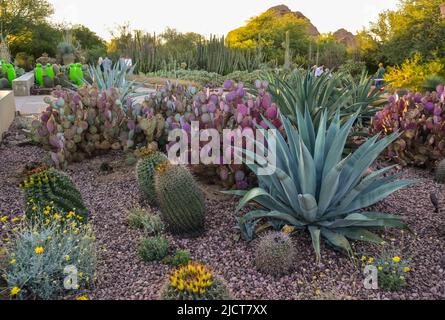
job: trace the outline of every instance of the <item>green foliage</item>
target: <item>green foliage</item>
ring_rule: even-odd
[[[147,93],[136,93],[136,90],[143,87],[145,84],[136,84],[136,82],[130,80],[133,74],[135,66],[130,69],[122,62],[118,62],[112,67],[111,71],[107,72],[101,70],[100,66],[96,65],[92,66],[89,66],[88,72],[94,84],[96,84],[101,91],[105,90],[114,89],[118,90],[121,102],[126,102],[128,98],[133,99]],[[91,85],[93,83],[88,83],[87,81],[83,81],[86,83]]]
[[[168,254],[170,246],[169,241],[165,237],[161,236],[156,236],[148,238],[143,238],[140,243],[138,251],[140,256],[143,260],[147,262],[160,261],[164,259]]]
[[[197,235],[203,231],[205,210],[204,197],[190,172],[184,167],[176,165],[172,165],[167,161],[157,166],[155,178],[155,187],[158,200],[160,204],[162,216],[167,223],[169,228],[176,233],[190,235]]]
[[[402,62],[416,53],[420,53],[425,59],[429,60],[434,59],[434,53],[443,52],[443,42],[442,40],[445,36],[445,25],[440,14],[440,6],[444,2],[441,0],[421,0],[417,1],[407,0],[400,0],[397,10],[390,10],[380,13],[378,20],[367,30],[369,37],[375,41],[375,49],[371,55],[375,63],[382,62],[393,65],[401,64]]]
[[[246,49],[259,49],[265,54],[267,62],[273,60],[280,65],[284,65],[285,47],[286,33],[288,32],[289,38],[289,55],[306,54],[310,41],[306,30],[307,26],[307,21],[298,17],[291,13],[281,15],[273,10],[269,10],[260,15],[249,20],[246,25],[228,33],[227,42],[231,47]]]
[[[370,230],[385,227],[406,227],[400,217],[379,212],[361,211],[363,209],[372,206],[394,192],[414,183],[408,180],[396,180],[397,176],[382,177],[390,168],[379,170],[365,177],[364,174],[384,149],[398,138],[399,134],[393,134],[378,141],[378,136],[372,137],[347,158],[342,158],[346,141],[357,118],[357,114],[346,120],[345,125],[341,125],[339,111],[333,118],[329,127],[327,110],[321,114],[317,131],[307,107],[305,114],[297,113],[297,130],[287,118],[283,117],[285,134],[277,133],[275,171],[270,175],[258,175],[259,187],[248,191],[236,191],[232,193],[243,197],[236,210],[237,214],[251,202],[257,203],[257,209],[238,217],[239,227],[243,232],[243,236],[248,239],[260,219],[272,220],[275,226],[287,224],[310,231],[317,260],[321,260],[320,245],[322,237],[335,248],[352,255],[352,250],[348,239],[376,242],[380,243],[381,239]],[[258,172],[258,165],[248,165],[253,172]],[[270,135],[266,140],[268,145],[274,144]],[[258,159],[267,162],[266,159]]]
[[[439,183],[444,184],[445,182],[445,160],[443,160],[437,165],[436,170],[436,179]]]
[[[429,76],[423,81],[422,86],[425,91],[429,91],[430,92],[435,91],[438,86],[445,83],[445,79],[442,77],[436,74],[432,74],[434,75]]]
[[[78,289],[82,290],[89,286],[95,278],[96,258],[96,248],[94,242],[95,238],[89,225],[74,226],[68,225],[62,228],[59,221],[53,220],[50,224],[37,221],[26,223],[18,228],[8,248],[8,254],[5,262],[6,269],[2,270],[9,289],[19,288],[21,292],[15,297],[19,299],[58,299],[65,292],[64,285],[64,280],[68,275],[63,271],[72,264],[77,269]]]
[[[385,81],[390,82],[390,86],[395,89],[402,88],[417,92],[422,91],[424,82],[431,76],[444,75],[445,71],[445,66],[441,61],[437,59],[427,62],[424,61],[423,57],[419,54],[415,54],[413,58],[405,60],[400,66],[392,67],[388,67],[385,76]]]
[[[89,212],[84,203],[81,194],[69,177],[64,173],[51,168],[40,171],[27,177],[20,186],[24,193],[25,212],[29,218],[33,218],[36,212],[39,212],[39,208],[44,208],[48,206],[53,206],[58,211],[67,213],[72,211],[78,216],[82,217],[82,220],[86,222]]]
[[[35,60],[33,56],[31,56],[24,52],[20,52],[16,54],[14,63],[15,63],[16,66],[25,70],[25,71],[29,71],[33,69],[34,61]]]
[[[421,93],[414,94],[409,92],[402,96],[390,96],[388,103],[383,110],[377,113],[373,119],[373,131],[387,135],[397,131],[401,132],[401,136],[387,148],[386,156],[403,166],[412,165],[423,167],[432,167],[445,156],[445,133],[443,129],[445,114],[442,101],[445,96],[443,85],[438,85],[437,92],[427,93],[424,97]]]
[[[296,250],[289,236],[281,232],[271,232],[264,236],[257,245],[254,262],[257,269],[263,273],[275,276],[280,276],[285,275],[292,271],[296,255]]]
[[[337,69],[346,62],[348,58],[348,54],[346,46],[337,42],[330,33],[326,36],[321,36],[316,44],[318,53],[318,65],[323,65],[328,68],[333,69]]]
[[[163,153],[159,152],[154,152],[147,154],[139,159],[136,170],[138,183],[140,187],[147,197],[150,203],[154,203],[157,199],[155,187],[154,183],[155,169],[158,165],[167,160],[167,157]]]
[[[129,55],[137,64],[136,71],[145,73],[154,72],[161,70],[175,70],[180,68],[194,70],[204,70],[224,75],[237,70],[252,70],[259,69],[260,65],[264,60],[264,58],[260,51],[255,49],[245,49],[231,48],[226,45],[224,37],[220,38],[213,36],[207,39],[193,33],[182,34],[172,29],[168,29],[160,37],[138,30],[131,32],[128,26],[121,26],[118,31],[114,36],[109,47],[109,54],[115,58],[117,58],[122,55]]]
[[[166,257],[164,260],[165,263],[172,265],[172,266],[177,267],[189,264],[192,260],[192,258],[191,253],[187,250],[177,250],[173,256]]]
[[[401,291],[406,285],[406,278],[411,271],[408,260],[403,258],[397,254],[397,250],[394,248],[389,248],[385,243],[379,254],[366,256],[365,255],[361,258],[363,266],[372,266],[377,268],[378,272],[378,285],[379,289],[391,291]]]
[[[131,227],[137,229],[142,229],[146,235],[157,235],[161,234],[164,230],[164,224],[162,221],[161,217],[150,212],[145,209],[139,208],[133,208],[129,211],[128,222]]]
[[[280,106],[280,111],[295,124],[297,123],[297,116],[304,113],[306,106],[316,126],[317,126],[322,115],[325,111],[328,118],[328,122],[330,122],[339,108],[341,108],[341,115],[342,119],[346,119],[361,109],[360,118],[370,118],[376,111],[375,105],[381,103],[383,93],[375,89],[371,89],[375,82],[363,72],[359,81],[356,81],[349,75],[341,73],[335,73],[331,75],[325,73],[320,77],[316,77],[313,71],[308,70],[304,71],[296,69],[290,73],[281,74],[272,72],[267,75],[269,83],[269,92],[271,93],[276,104]]]

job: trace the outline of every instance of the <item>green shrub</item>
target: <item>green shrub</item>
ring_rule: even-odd
[[[286,275],[292,271],[296,254],[295,248],[289,236],[281,232],[271,232],[263,237],[258,244],[255,254],[255,266],[260,272],[271,275],[276,276]]]
[[[191,253],[189,251],[185,250],[177,250],[173,256],[165,257],[164,262],[171,265],[176,267],[184,265],[187,265],[192,259]]]
[[[157,235],[161,234],[164,230],[165,226],[160,216],[154,214],[150,212],[145,209],[139,208],[134,208],[129,211],[128,221],[130,226],[137,229],[142,229],[146,235]]]
[[[164,259],[168,254],[170,246],[169,241],[165,237],[161,236],[155,236],[148,238],[143,238],[140,243],[139,248],[139,254],[143,260],[149,262],[156,261],[160,261]]]
[[[49,223],[42,221],[28,222],[18,228],[8,247],[8,254],[6,258],[6,268],[3,272],[11,295],[20,299],[24,298],[57,299],[65,292],[64,281],[67,276],[65,268],[75,267],[70,272],[77,271],[77,285],[76,289],[84,289],[92,283],[95,277],[96,260],[94,238],[91,227],[84,224],[80,225],[72,224],[61,227],[59,219],[53,219]]]

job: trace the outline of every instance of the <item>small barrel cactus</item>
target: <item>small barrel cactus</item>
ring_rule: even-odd
[[[436,179],[438,183],[444,184],[445,182],[445,160],[443,160],[437,165],[436,170]]]
[[[214,276],[212,272],[208,268],[201,264],[194,263],[190,263],[177,269],[176,269],[171,276],[166,286],[162,289],[161,296],[161,300],[195,300],[199,301],[206,300],[227,300],[231,299],[230,293],[222,280]]]
[[[190,236],[194,236],[199,234],[203,230],[205,209],[204,197],[190,172],[185,167],[171,164],[167,160],[156,167],[155,182],[156,193],[160,204],[162,217],[167,223],[171,231],[178,234],[186,234]]]
[[[290,237],[282,232],[271,232],[263,237],[258,244],[255,255],[255,260],[254,262],[256,267],[260,272],[274,276],[278,276],[285,275],[292,271],[295,254],[295,248]]]
[[[61,213],[67,213],[72,212],[81,217],[84,222],[88,219],[88,210],[83,202],[82,197],[79,191],[71,180],[68,175],[52,168],[49,169],[43,169],[34,174],[28,176],[20,186],[24,193],[24,200],[26,213],[28,217],[33,217],[33,212],[37,210],[38,207],[42,208],[47,206],[51,206],[57,211]]]
[[[168,159],[163,153],[155,151],[151,151],[146,154],[139,154],[140,159],[137,164],[136,170],[138,183],[141,189],[146,195],[150,203],[156,202],[156,195],[154,183],[155,170],[156,166]]]

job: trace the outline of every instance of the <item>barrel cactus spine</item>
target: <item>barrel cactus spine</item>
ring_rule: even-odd
[[[156,166],[155,181],[156,194],[161,208],[161,214],[170,229],[173,233],[191,236],[197,236],[203,231],[204,225],[205,206],[203,194],[197,185],[192,175],[187,168],[177,165],[172,165],[168,160]]]

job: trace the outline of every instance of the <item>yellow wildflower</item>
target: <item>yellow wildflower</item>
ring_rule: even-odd
[[[66,261],[69,261],[70,260],[70,256],[68,255],[66,255],[65,258]]]
[[[10,292],[10,296],[16,296],[20,293],[21,289],[17,287],[13,287]]]
[[[2,222],[6,222],[8,220],[8,216],[4,216],[0,218],[1,223]]]
[[[15,223],[15,222],[19,221],[19,218],[18,217],[14,217],[11,221]]]
[[[35,253],[38,254],[40,254],[44,253],[44,248],[42,247],[36,247],[35,249]]]
[[[393,260],[395,263],[399,263],[401,260],[402,259],[398,256],[395,256],[393,259]]]
[[[81,301],[90,300],[88,296],[86,295],[82,295],[84,296],[80,296],[75,299]]]
[[[411,269],[410,267],[405,267],[404,270],[404,272],[408,272],[412,270]]]
[[[369,264],[371,264],[375,261],[374,258],[370,257],[368,261]]]
[[[361,262],[362,260],[363,262],[366,261],[367,257],[366,256],[362,256],[361,258]]]
[[[378,267],[378,270],[381,271],[383,270],[383,267],[379,266],[381,267]]]
[[[11,259],[9,263],[13,265],[14,264],[16,264],[17,260],[15,259]]]

